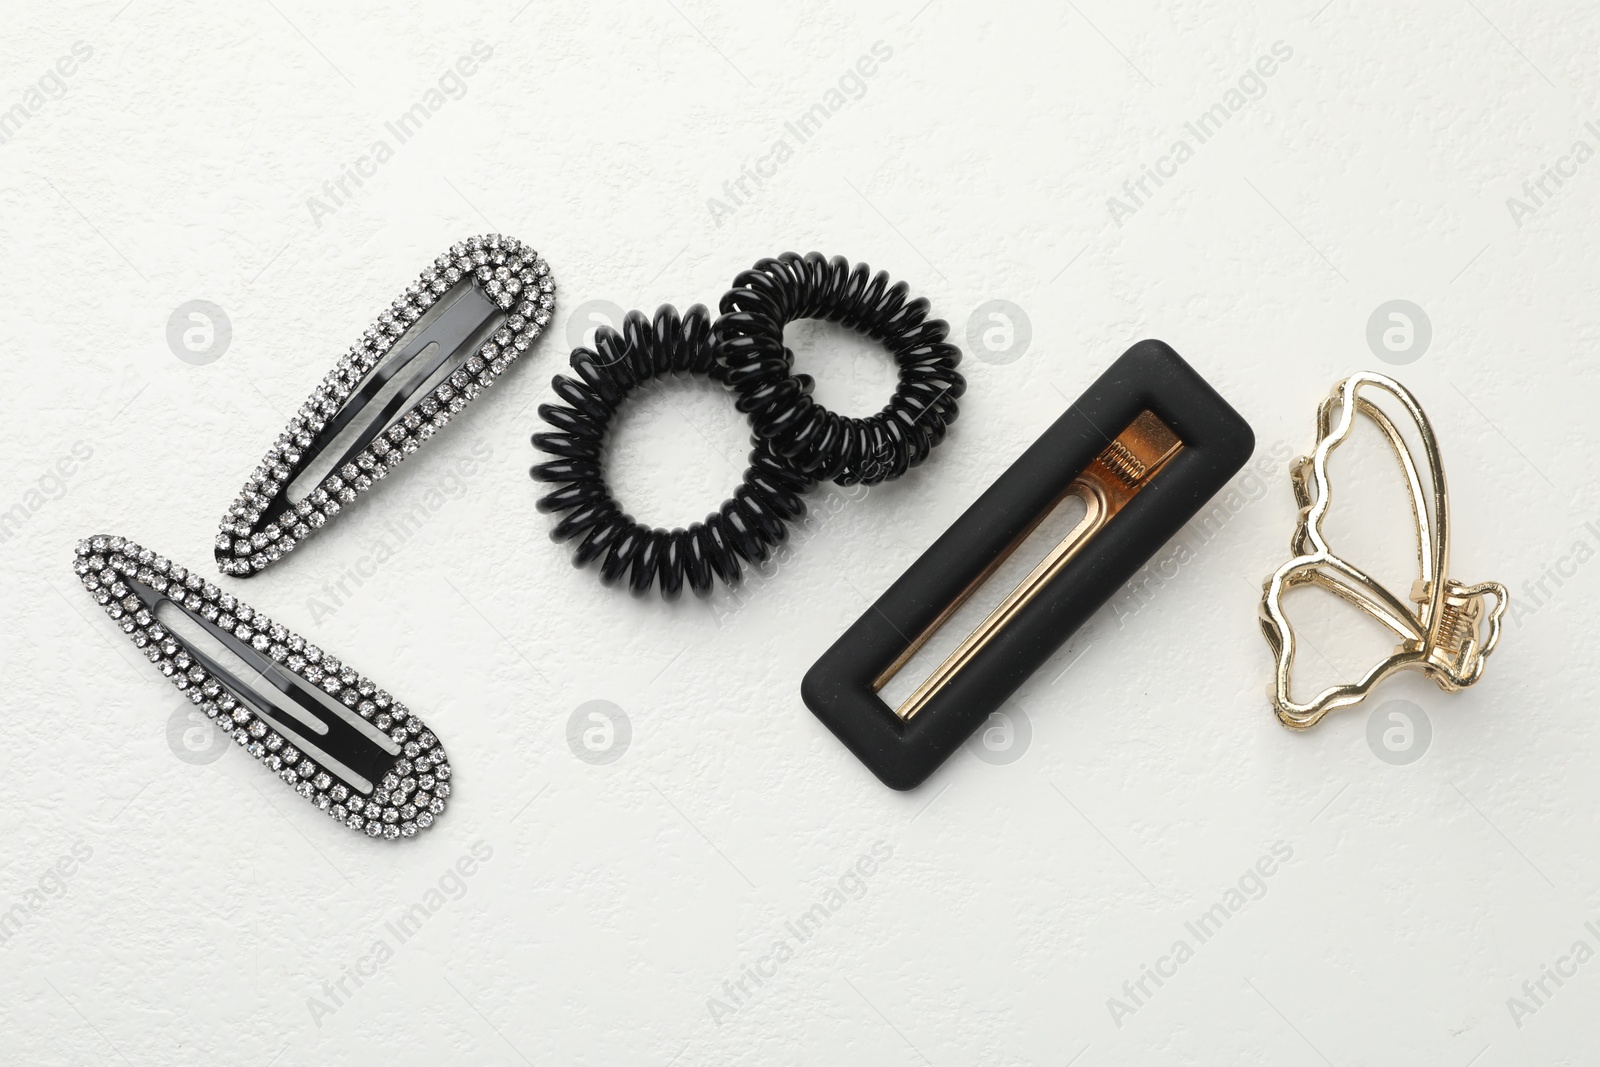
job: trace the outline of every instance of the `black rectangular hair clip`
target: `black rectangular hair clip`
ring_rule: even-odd
[[[1254,434],[1241,416],[1174,350],[1158,340],[1137,342],[1108,368],[817,661],[802,681],[802,700],[883,782],[895,789],[915,788],[956,750],[1243,466],[1254,448]],[[1086,515],[908,698],[891,708],[879,693],[929,639],[1056,508],[1073,495],[1082,500]]]

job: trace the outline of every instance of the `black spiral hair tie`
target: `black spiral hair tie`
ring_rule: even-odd
[[[734,288],[723,297],[715,329],[717,362],[726,369],[726,382],[739,396],[738,407],[750,416],[755,434],[800,471],[844,485],[877,483],[898,477],[927,458],[958,414],[957,401],[966,385],[957,370],[961,352],[946,341],[948,323],[926,317],[931,305],[925,298],[910,299],[906,282],[891,283],[885,271],[873,275],[866,264],[851,266],[843,257],[788,253],[761,260],[735,278]],[[792,373],[792,354],[783,344],[784,325],[802,318],[820,318],[846,326],[884,344],[900,367],[900,381],[888,404],[867,419],[844,417],[811,400],[811,378]]]
[[[788,524],[804,515],[803,495],[815,481],[785,464],[760,443],[752,452],[739,490],[715,512],[686,529],[649,528],[625,514],[612,496],[601,468],[602,445],[613,413],[634,388],[645,380],[672,375],[701,375],[722,383],[727,375],[713,360],[710,314],[702,304],[691,307],[681,318],[674,307],[664,304],[650,321],[637,310],[626,315],[621,334],[605,326],[597,330],[594,349],[577,348],[570,358],[577,377],[555,376],[552,387],[566,405],[540,405],[539,414],[557,431],[533,434],[532,444],[557,458],[531,468],[532,477],[561,485],[537,501],[541,511],[566,513],[550,533],[557,542],[580,538],[572,560],[580,567],[599,558],[601,579],[609,585],[625,579],[633,592],[644,595],[657,582],[663,598],[676,598],[686,581],[697,595],[709,594],[715,577],[732,586],[741,580],[742,562],[761,564],[788,534]]]
[[[550,533],[556,541],[579,539],[572,561],[579,567],[599,559],[602,582],[623,581],[639,595],[655,584],[669,600],[681,592],[685,580],[696,594],[709,594],[715,579],[738,585],[744,563],[763,563],[805,511],[802,496],[824,477],[841,485],[874,484],[898,477],[923,461],[944,438],[965,387],[958,348],[945,342],[948,324],[928,317],[929,302],[863,264],[789,252],[760,262],[737,277],[714,327],[703,304],[682,315],[666,304],[650,320],[637,310],[627,314],[621,331],[600,327],[593,349],[576,348],[570,358],[576,377],[557,375],[551,384],[564,405],[542,404],[538,413],[556,431],[533,434],[532,444],[555,457],[530,469],[534,479],[560,484],[537,502],[541,511],[565,513]],[[730,388],[752,423],[754,447],[740,487],[720,509],[686,529],[650,529],[623,512],[611,494],[602,472],[602,449],[612,415],[637,384],[654,377],[701,374]],[[813,379],[792,369],[793,355],[783,344],[783,326],[801,318],[820,318],[845,325],[885,345],[900,367],[899,384],[882,411],[866,419],[841,416],[812,401]]]

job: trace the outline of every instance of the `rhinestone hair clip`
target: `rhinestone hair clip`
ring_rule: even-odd
[[[414,836],[434,823],[450,795],[451,768],[436,737],[423,721],[364,676],[193,572],[121,537],[97,536],[77,542],[74,568],[85,587],[147,659],[195,705],[294,792],[350,829],[390,840]]]
[[[435,259],[375,321],[311,394],[250,475],[220,523],[214,554],[221,572],[247,578],[279,560],[374,485],[489,386],[532,344],[552,318],[555,285],[547,263],[536,251],[513,238],[493,234],[469,238]],[[296,500],[289,486],[303,480],[314,486]]]

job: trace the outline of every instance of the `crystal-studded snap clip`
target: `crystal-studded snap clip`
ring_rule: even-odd
[[[311,394],[250,475],[220,523],[214,554],[221,572],[247,578],[282,558],[377,482],[457,414],[531,346],[552,317],[555,285],[547,263],[536,251],[514,238],[493,234],[468,239],[437,258],[380,315]]]
[[[122,537],[96,536],[77,543],[74,567],[85,587],[146,658],[204,714],[293,791],[352,830],[387,839],[410,837],[432,825],[450,797],[451,768],[437,738],[423,721],[361,674],[194,573]]]

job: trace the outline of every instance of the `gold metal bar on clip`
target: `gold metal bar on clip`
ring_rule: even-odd
[[[901,719],[909,721],[962,669],[1075,557],[1085,544],[1139,492],[1182,447],[1181,439],[1158,417],[1146,409],[1125,428],[1011,546],[995,559],[874,682],[874,691],[881,690],[944,623],[963,605],[1051,512],[1069,497],[1078,496],[1086,505],[1086,515],[922,683],[895,711]]]

